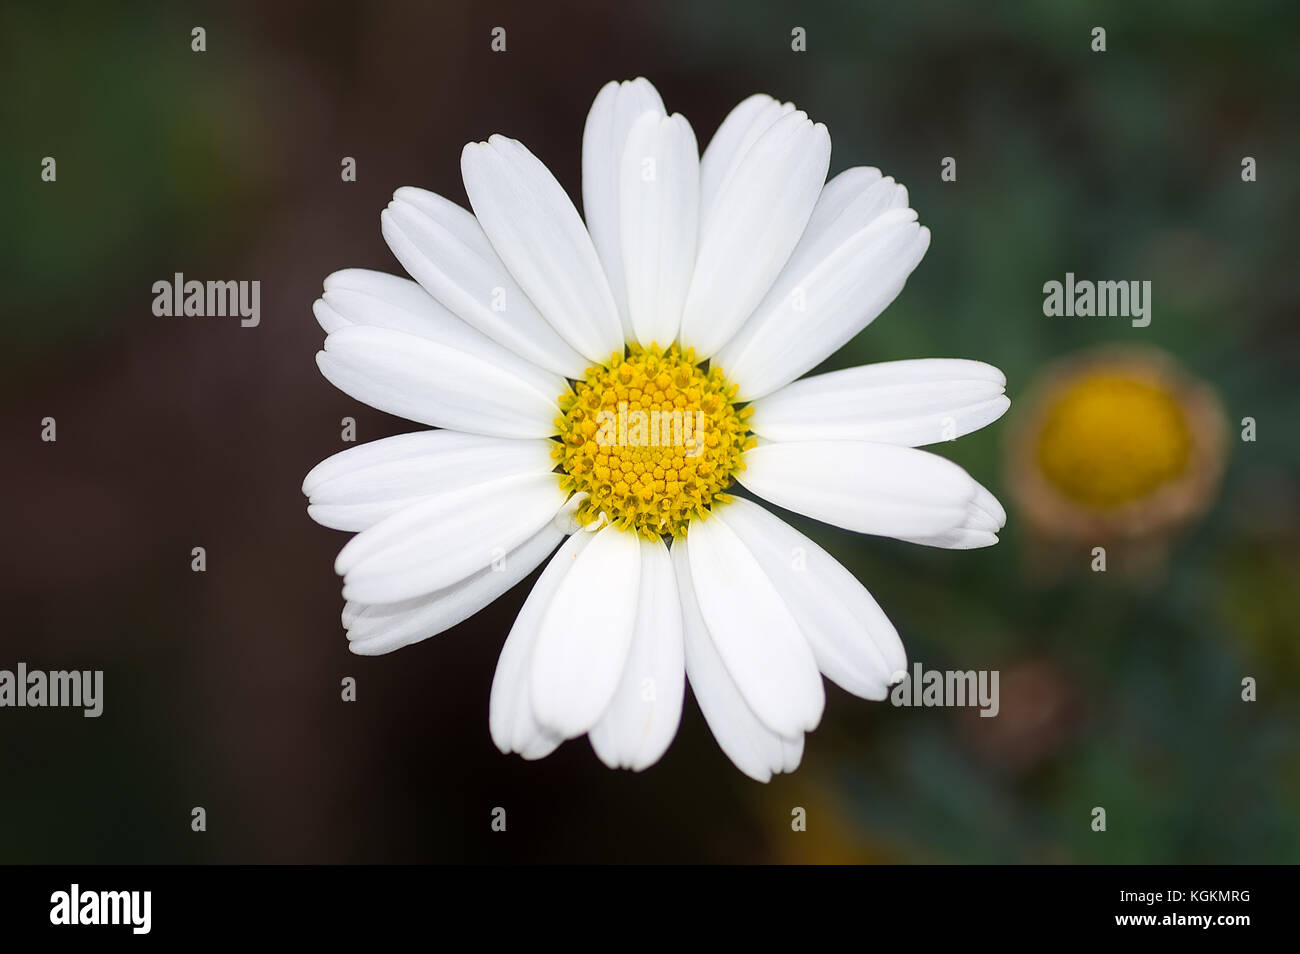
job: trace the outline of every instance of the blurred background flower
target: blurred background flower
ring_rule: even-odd
[[[1032,538],[1025,544],[1040,569],[1044,560],[1072,562],[1076,569],[1141,576],[1163,567],[1173,536],[1203,514],[1213,502],[1224,469],[1228,434],[1222,405],[1212,389],[1187,375],[1169,355],[1155,349],[1111,345],[1062,359],[1048,366],[1027,390],[1008,429],[1007,480]]]
[[[1113,0],[1016,8],[940,3],[562,2],[158,5],[122,13],[82,0],[54,6],[19,0],[0,11],[5,228],[1,264],[10,337],[0,359],[0,424],[8,539],[0,565],[0,666],[105,669],[105,715],[35,710],[0,711],[0,861],[317,861],[522,860],[1252,862],[1300,857],[1300,521],[1295,476],[1300,466],[1296,247],[1300,5],[1279,0],[1145,7]],[[1001,544],[972,556],[817,528],[816,537],[871,588],[926,669],[999,669],[1002,712],[864,705],[833,688],[799,773],[761,787],[737,774],[713,744],[692,700],[673,750],[647,774],[608,773],[581,742],[536,765],[500,756],[487,736],[486,700],[498,649],[531,580],[470,621],[393,659],[348,655],[331,565],[340,537],[309,522],[298,488],[309,467],[340,444],[340,418],[356,416],[360,441],[402,431],[406,425],[336,394],[314,368],[320,334],[309,311],[323,275],[346,264],[398,271],[379,233],[379,213],[399,185],[416,184],[462,201],[460,145],[500,131],[524,140],[577,196],[582,120],[602,83],[647,74],[705,141],[733,103],[758,90],[795,102],[832,132],[832,170],[875,164],[905,184],[934,242],[900,299],[823,369],[926,355],[979,358],[1006,371],[1013,418],[941,450],[1011,505]],[[1225,465],[1218,491],[1204,483],[1179,514],[1160,572],[1134,587],[1113,555],[1107,572],[1038,573],[1039,543],[1097,505],[1101,482],[1076,482],[1078,442],[1035,458],[1041,480],[1072,506],[1045,519],[1000,454],[1021,414],[1074,431],[1119,399],[1142,402],[1119,433],[1147,468],[1141,487],[1110,485],[1113,501]],[[151,284],[179,270],[189,277],[262,281],[262,324],[153,318]],[[1041,287],[1065,274],[1153,282],[1152,323],[1044,317]],[[1077,362],[1101,345],[1159,351],[1148,387],[1086,384]],[[1200,458],[1186,381],[1223,405],[1225,444]],[[193,805],[208,808],[208,833],[189,831]],[[58,419],[58,443],[39,441],[42,417]],[[207,573],[189,571],[194,545],[208,548]],[[493,807],[508,809],[507,835],[489,830]],[[207,28],[207,53],[189,51],[193,26]],[[40,181],[42,157],[57,157],[57,182]],[[508,52],[490,51],[492,27],[506,27]],[[340,181],[342,157],[357,159],[357,182]],[[358,679],[357,702],[340,701],[344,676]],[[1107,807],[1108,832],[1089,829],[1096,805]],[[1241,181],[1244,156],[1258,160],[1258,182]],[[791,831],[792,808],[807,808],[807,832]],[[1107,52],[1089,49],[1096,25],[1107,28]],[[790,51],[794,27],[807,30],[807,53]],[[942,158],[956,159],[957,181],[940,180]],[[1258,702],[1240,699],[1246,677],[1258,680]],[[1256,441],[1239,440],[1244,417],[1257,420]]]

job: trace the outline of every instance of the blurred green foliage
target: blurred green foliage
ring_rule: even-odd
[[[190,253],[211,252],[242,231],[241,219],[265,190],[268,177],[262,109],[246,78],[237,71],[213,71],[189,49],[191,24],[181,11],[140,7],[130,13],[99,4],[76,3],[63,5],[7,4],[0,10],[0,118],[7,146],[0,153],[0,181],[4,181],[6,227],[0,240],[0,279],[5,287],[10,343],[6,360],[15,370],[0,387],[17,391],[28,359],[47,359],[60,343],[103,340],[117,331],[110,315],[133,298],[150,303],[141,291]],[[219,19],[203,18],[226,49],[223,59],[238,66],[250,38],[237,31],[221,31]],[[42,161],[48,156],[56,160],[56,182],[41,180]]]

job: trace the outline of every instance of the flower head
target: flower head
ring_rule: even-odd
[[[464,147],[461,170],[473,213],[438,195],[402,187],[381,217],[384,238],[414,281],[359,269],[330,274],[314,311],[328,337],[317,361],[328,380],[358,400],[433,428],[345,450],[316,466],[303,482],[314,520],[356,534],[339,552],[348,639],[355,653],[382,654],[442,632],[481,609],[545,563],[502,648],[491,694],[489,725],[498,748],[534,759],[585,733],[606,765],[642,769],[661,758],[679,725],[687,678],[717,742],[741,770],[760,781],[795,767],[824,707],[823,675],[860,697],[880,700],[907,661],[897,632],[864,587],[823,549],[735,488],[829,524],[934,546],[965,548],[992,545],[1006,515],[992,495],[951,462],[917,447],[963,435],[997,419],[1007,408],[1002,373],[978,361],[929,359],[887,362],[797,380],[868,325],[896,296],[930,242],[902,187],[872,167],[853,167],[827,182],[830,135],[790,104],[754,95],[732,110],[701,157],[689,122],[665,110],[655,87],[642,79],[603,87],[588,116],[583,141],[583,220],[548,169],[519,142],[500,136]]]
[[[1124,544],[1163,547],[1168,537],[1204,511],[1215,496],[1226,457],[1226,421],[1215,392],[1189,375],[1171,357],[1156,349],[1106,346],[1064,360],[1045,370],[1026,398],[1010,442],[1010,482],[1034,532],[1046,542],[1056,539],[1069,545]]]
[[[718,366],[706,371],[694,362],[694,352],[632,345],[627,355],[616,353],[604,364],[589,368],[586,378],[560,397],[559,444],[552,452],[564,476],[563,488],[585,496],[575,514],[580,525],[588,526],[599,519],[638,533],[653,541],[665,536],[683,538],[690,521],[707,517],[713,503],[727,501],[724,493],[743,466],[743,453],[755,445],[746,422],[753,409],[733,404],[736,389]]]

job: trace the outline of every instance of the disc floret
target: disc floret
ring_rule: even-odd
[[[554,452],[563,489],[586,494],[574,516],[585,527],[602,520],[650,539],[683,536],[690,521],[705,518],[711,506],[727,501],[726,490],[743,467],[742,454],[755,443],[746,423],[753,409],[734,402],[737,388],[719,368],[696,363],[694,352],[674,344],[668,348],[630,346],[626,354],[615,353],[606,364],[589,367],[585,378],[559,398],[559,441]]]

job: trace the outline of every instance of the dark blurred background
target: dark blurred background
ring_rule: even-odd
[[[123,7],[93,3],[6,3],[0,16],[5,348],[0,353],[0,446],[6,530],[0,566],[0,668],[104,669],[105,713],[96,721],[75,710],[0,710],[0,862],[820,861],[1278,862],[1300,859],[1300,548],[1296,230],[1300,6],[1291,1],[1019,4],[775,2],[555,3],[230,3]],[[461,627],[393,655],[360,659],[347,653],[332,559],[345,537],[309,522],[299,484],[309,467],[340,448],[340,418],[355,415],[362,442],[413,428],[336,393],[313,365],[322,336],[309,311],[325,274],[347,265],[401,271],[379,236],[379,213],[397,186],[415,184],[462,201],[460,146],[498,131],[524,140],[578,196],[582,121],[599,86],[643,73],[692,123],[703,146],[733,103],[756,90],[794,101],[831,130],[832,170],[874,164],[906,184],[933,245],[898,301],[826,367],[923,356],[977,357],[1007,372],[1012,417],[942,449],[1007,500],[1011,519],[998,548],[961,554],[854,535],[800,521],[867,584],[926,668],[1001,669],[1001,716],[863,702],[835,688],[798,772],[761,787],[736,771],[714,743],[692,699],[668,756],[642,775],[606,771],[582,739],[538,764],[498,754],[487,734],[488,693],[499,648],[532,578]],[[1122,568],[1041,575],[1006,484],[1005,433],[1030,382],[1049,361],[1110,341],[1160,347],[1218,392],[1231,424],[1226,479],[1207,515],[1170,542],[1162,572],[1131,580]],[[1065,275],[1153,281],[1153,324],[1043,318],[1041,285]],[[152,282],[186,277],[262,281],[262,324],[152,316]],[[791,806],[809,810],[808,833],[790,832]],[[1258,419],[1258,441],[1241,443],[1236,421]],[[489,831],[492,807],[508,809],[508,833]],[[958,181],[940,182],[941,157],[958,158]],[[190,572],[191,547],[207,548],[207,573]],[[340,182],[341,157],[356,157],[358,182]],[[492,27],[506,27],[508,53],[489,50]],[[1258,182],[1241,182],[1242,156],[1258,159]],[[208,832],[190,831],[191,807],[206,807]],[[1108,832],[1090,830],[1092,807],[1107,807]],[[57,418],[57,443],[40,442],[43,417]],[[1241,702],[1243,677],[1258,679],[1259,701]],[[57,182],[40,181],[43,156],[57,158]],[[192,27],[206,28],[207,52],[190,52]],[[1107,52],[1090,50],[1092,27],[1107,28]],[[807,29],[807,53],[790,51],[793,27]],[[357,678],[357,702],[340,701],[343,677]]]

